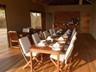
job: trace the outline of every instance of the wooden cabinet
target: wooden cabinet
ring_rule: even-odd
[[[80,32],[83,33],[89,33],[89,29],[90,19],[90,13],[86,12],[82,12],[84,13],[81,13],[81,17],[80,28]]]
[[[54,27],[57,28],[66,29],[64,30],[68,29],[72,29],[78,26],[79,26],[80,13],[78,12],[56,12],[54,15]]]

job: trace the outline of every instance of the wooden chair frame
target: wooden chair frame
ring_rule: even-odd
[[[22,54],[26,62],[27,63],[23,66],[23,70],[24,69],[28,66],[32,67],[30,65],[31,62],[28,58],[27,56],[26,58],[26,56],[23,52],[21,48],[20,49]],[[38,62],[40,61],[34,56],[33,55],[33,60],[36,60]],[[21,47],[20,44],[19,47]],[[29,57],[29,58],[30,58],[31,57]]]
[[[70,58],[73,48],[75,47],[73,46],[72,45],[72,50],[70,50],[69,54],[67,55],[69,55],[66,62],[66,60],[65,60],[62,62],[61,60],[59,65],[61,65],[59,67],[59,71],[63,72],[62,66],[63,67],[65,63],[65,67],[68,66],[68,61],[72,60],[70,59],[71,57]],[[57,60],[50,58],[50,59],[56,67],[58,66],[56,62]],[[64,69],[65,69],[65,68],[64,67]]]
[[[43,31],[44,36],[45,40],[49,35],[50,34],[46,31]]]
[[[31,62],[30,59],[28,59],[28,58],[24,53],[21,46],[20,42],[19,41],[19,46],[22,54],[26,62],[26,63],[23,68],[24,69],[28,66],[32,67],[30,65],[30,63]],[[38,61],[37,56],[33,56],[33,59],[32,60],[36,60],[38,64],[39,60]],[[28,57],[30,58],[30,56]],[[29,51],[30,51],[30,50],[29,49]]]
[[[18,37],[18,36],[16,31],[9,31],[8,33],[10,45],[11,48],[19,48]],[[13,47],[13,43],[17,43],[17,45],[14,45]]]

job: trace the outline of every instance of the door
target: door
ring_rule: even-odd
[[[84,12],[82,13],[81,14],[81,20],[80,24],[81,22],[80,27],[80,32],[83,33],[89,33],[89,29],[90,19],[90,14],[88,12]]]

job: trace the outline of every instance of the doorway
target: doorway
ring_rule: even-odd
[[[0,6],[0,51],[7,49],[8,49],[8,45],[7,34],[7,26],[6,21],[5,8],[1,8]]]

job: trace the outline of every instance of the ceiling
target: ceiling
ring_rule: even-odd
[[[91,4],[95,2],[95,0],[32,0],[32,2],[43,5],[53,6],[54,5],[76,5],[80,4],[84,5]]]

